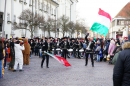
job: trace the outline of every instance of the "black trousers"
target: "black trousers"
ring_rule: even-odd
[[[46,67],[50,66],[49,65],[49,55],[42,55],[41,67],[43,67],[43,65],[46,58]]]
[[[34,48],[31,48],[31,54],[35,53],[34,52]]]
[[[76,49],[74,47],[73,51],[73,55],[76,59]]]
[[[63,49],[63,50],[62,54],[65,59],[67,58],[67,49]]]
[[[86,54],[85,63],[86,66],[88,63],[88,59],[89,55],[90,55],[92,66],[94,66],[94,62],[92,50],[86,50]]]
[[[39,56],[39,49],[38,49],[36,50],[35,51],[35,56]]]
[[[80,49],[78,47],[78,51],[77,54],[78,52],[78,57],[76,58],[80,58],[80,52],[79,51]]]

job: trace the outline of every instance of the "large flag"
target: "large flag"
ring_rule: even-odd
[[[95,21],[90,29],[91,30],[94,32],[95,32],[101,35],[106,36],[108,33],[111,21],[111,17],[109,13],[106,12],[99,8],[98,16],[97,17],[96,21]]]
[[[68,67],[72,65],[67,61],[67,60],[60,56],[51,54],[46,52],[44,52],[55,59],[61,63],[65,66]]]

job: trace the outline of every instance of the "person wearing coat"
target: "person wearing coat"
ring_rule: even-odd
[[[14,65],[15,61],[15,56],[14,43],[14,39],[12,39],[10,43],[10,52],[11,60],[9,64],[9,70],[13,70]]]
[[[62,52],[62,57],[66,59],[67,57],[68,52],[67,49],[69,49],[70,46],[68,41],[66,37],[62,38],[64,39],[61,44]]]
[[[30,42],[31,50],[31,54],[35,53],[34,52],[35,43],[32,39]]]
[[[26,49],[24,47],[24,45],[20,45],[20,41],[17,41],[15,45],[14,43],[15,55],[15,61],[14,68],[13,72],[16,72],[18,64],[19,64],[19,71],[22,71],[23,69],[23,55],[22,50]]]
[[[51,44],[50,39],[48,39],[48,40],[43,42],[42,49],[42,55],[41,68],[43,68],[43,64],[46,58],[46,68],[49,68],[49,54],[48,56],[45,52],[51,53],[52,49],[52,42]]]
[[[88,60],[89,54],[91,59],[92,65],[93,68],[94,66],[94,61],[93,56],[94,52],[95,42],[94,43],[93,38],[90,38],[88,42],[87,41],[87,46],[85,54],[86,58],[85,59],[85,66],[89,65],[88,64]]]
[[[110,55],[110,63],[114,55],[114,53],[113,53],[116,47],[115,42],[116,41],[112,40],[111,39],[108,51],[108,55]]]
[[[29,42],[28,44],[28,39],[24,38],[23,40],[25,49],[24,48],[23,53],[24,65],[29,65],[30,53],[31,48]]]
[[[119,53],[122,51],[118,51],[114,56],[112,60],[112,64],[115,64],[119,55]]]
[[[130,35],[129,38],[129,42],[125,42],[122,46],[122,50],[123,49],[119,54],[117,61],[114,67],[113,74],[113,86],[130,86]]]

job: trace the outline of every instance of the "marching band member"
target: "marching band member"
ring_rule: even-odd
[[[68,51],[66,50],[69,49],[69,42],[68,42],[66,37],[65,37],[61,44],[62,51],[62,55],[66,60],[67,54]]]

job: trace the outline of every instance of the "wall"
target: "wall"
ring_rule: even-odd
[[[7,0],[6,14],[5,21],[5,34],[9,35],[8,36],[9,39],[11,36],[12,31],[13,31],[15,35],[14,37],[18,37],[25,36],[26,33],[26,37],[30,38],[30,34],[31,35],[29,31],[21,30],[12,30],[12,26],[10,22],[10,24],[7,23],[7,15],[9,12],[10,16],[10,21],[13,21],[14,15],[16,15],[16,21],[18,24],[19,20],[18,18],[19,16],[23,10],[28,9],[32,10],[32,6],[29,6],[30,0],[26,0],[27,4],[24,4],[24,2],[21,2],[20,4],[19,0]],[[59,3],[59,7],[56,9],[56,8],[57,6],[57,5],[51,2],[50,1],[52,0],[49,0],[48,5],[49,3],[49,6],[54,10],[55,8],[56,10],[56,14],[57,14],[55,19],[55,16],[50,14],[51,13],[47,13],[44,11],[40,11],[38,8],[38,4],[37,2],[37,6],[35,9],[35,3],[33,9],[34,13],[36,12],[36,11],[42,15],[44,15],[45,19],[47,20],[49,16],[52,18],[57,20],[57,18],[59,18],[63,15],[65,15],[69,17],[70,19],[70,4],[71,4],[70,0],[54,0],[57,1]],[[76,5],[77,1],[76,3],[75,0],[73,0],[74,2],[74,4],[72,6],[71,13],[71,17],[72,21],[74,21],[75,23],[76,19],[76,15],[75,17],[76,13],[75,14],[76,10]],[[0,11],[4,12],[5,0],[0,0]],[[36,36],[40,36],[40,38],[43,34],[43,33],[38,27],[34,34]],[[42,2],[43,1],[44,1],[44,4],[47,5],[47,4],[46,0],[38,0],[34,0],[34,4],[35,2],[36,1],[40,1],[41,4]],[[54,37],[55,35],[56,34],[52,32],[51,35],[52,36]],[[60,33],[59,37],[62,37],[62,33]],[[47,37],[47,32],[46,35]]]

